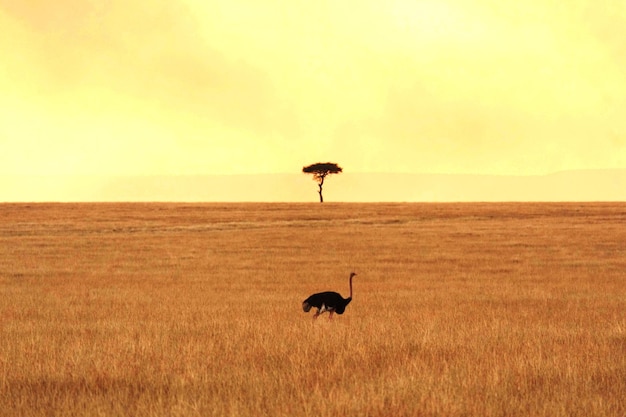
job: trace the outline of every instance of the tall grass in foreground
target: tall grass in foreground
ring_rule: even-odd
[[[322,416],[626,416],[626,204],[372,204],[94,205],[0,205],[0,416],[84,415],[207,416],[309,415]],[[327,314],[314,321],[301,311],[300,302],[313,292],[330,289],[347,295],[349,271],[355,270],[354,299],[344,314],[329,321]]]

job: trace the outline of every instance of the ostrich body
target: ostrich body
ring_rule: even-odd
[[[312,307],[318,308],[313,317],[314,319],[324,312],[328,311],[330,315],[329,319],[332,319],[333,314],[336,313],[340,315],[344,313],[346,307],[352,300],[352,280],[356,273],[352,272],[349,279],[350,293],[349,297],[345,299],[338,293],[330,291],[317,293],[312,295],[302,302],[303,312],[309,312]]]

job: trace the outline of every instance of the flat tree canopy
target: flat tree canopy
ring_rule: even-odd
[[[314,175],[314,179],[318,180],[323,182],[323,180],[327,175],[341,173],[343,169],[335,163],[327,162],[325,163],[317,163],[307,166],[303,167],[303,173],[310,173]]]

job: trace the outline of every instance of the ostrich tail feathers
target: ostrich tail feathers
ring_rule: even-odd
[[[303,301],[302,307],[304,312],[309,312],[312,306],[309,303],[305,301],[304,303]]]

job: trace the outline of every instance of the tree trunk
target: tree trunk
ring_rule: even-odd
[[[318,185],[319,187],[319,191],[318,191],[320,198],[320,203],[323,203],[322,189],[324,182],[325,176],[326,175],[322,176],[320,181]]]

